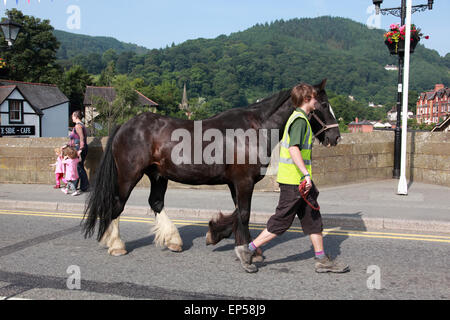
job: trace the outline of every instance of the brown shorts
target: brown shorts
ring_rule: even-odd
[[[298,185],[294,185],[280,184],[280,196],[278,205],[275,214],[271,216],[267,224],[267,230],[271,233],[278,235],[280,235],[287,231],[292,225],[295,215],[299,217],[304,234],[308,235],[312,234],[321,233],[323,230],[323,225],[320,212],[312,209],[302,198],[298,189]],[[313,185],[313,187],[318,194],[317,188]]]

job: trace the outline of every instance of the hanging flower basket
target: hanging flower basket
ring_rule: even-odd
[[[405,44],[406,26],[404,25],[400,27],[398,24],[392,24],[389,31],[384,34],[385,43],[389,50],[392,56],[398,54],[403,55],[405,50]],[[413,23],[411,26],[411,36],[410,40],[411,42],[410,53],[413,53],[423,34],[420,31]],[[427,39],[430,37],[426,36],[425,38]]]
[[[402,40],[398,42],[391,42],[391,43],[386,40],[385,43],[388,48],[391,55],[395,55],[399,54],[403,55],[405,51],[405,42],[406,41]],[[419,40],[412,39],[410,47],[410,53],[413,54],[416,47],[419,42]]]
[[[7,74],[7,66],[5,60],[2,58],[0,58],[0,76],[3,76]]]

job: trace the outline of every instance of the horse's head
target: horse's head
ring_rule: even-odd
[[[325,79],[319,84],[314,86],[317,91],[317,103],[315,107],[315,111],[309,115],[310,119],[310,123],[314,134],[324,146],[336,146],[340,139],[341,138],[338,124],[328,99],[325,89],[327,79]]]

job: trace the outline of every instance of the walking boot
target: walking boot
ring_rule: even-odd
[[[350,270],[349,266],[347,264],[336,262],[335,260],[331,260],[327,254],[324,258],[320,259],[315,258],[315,271],[318,273],[325,273],[329,272],[336,273],[344,273]]]
[[[236,246],[235,248],[235,252],[240,261],[242,266],[246,272],[250,273],[254,273],[258,271],[258,269],[252,262],[253,253],[248,249],[248,245],[242,245],[240,246]]]

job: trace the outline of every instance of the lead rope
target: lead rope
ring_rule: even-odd
[[[305,189],[307,181],[305,179],[299,186],[299,191],[301,195],[304,200],[312,209],[316,211],[320,211],[320,206],[318,203],[317,207],[313,206],[307,199],[306,197],[309,192],[310,191],[306,192]]]

